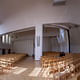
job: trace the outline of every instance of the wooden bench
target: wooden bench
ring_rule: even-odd
[[[17,62],[26,56],[28,55],[26,54],[21,53],[23,54],[16,53],[18,54],[12,54],[0,55],[0,71],[4,72],[4,70],[8,70],[12,69],[12,68],[15,62],[16,63]]]
[[[59,57],[49,56],[46,55],[41,57],[41,64],[42,68],[46,70],[46,68],[49,68],[49,73],[52,73],[56,76],[55,74],[57,70],[58,74],[59,72],[61,76],[59,76],[59,80],[61,78],[65,78],[62,80],[67,80],[67,78],[72,77],[78,73],[79,71],[80,73],[80,54],[68,54],[62,57],[57,56]],[[64,72],[63,76],[62,73],[62,72]],[[50,54],[49,53],[49,55],[50,55]]]

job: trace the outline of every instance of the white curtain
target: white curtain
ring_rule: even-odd
[[[67,30],[61,29],[59,31],[59,35],[57,37],[58,43],[60,44],[60,48],[61,52],[69,52],[69,48],[68,35]]]
[[[58,43],[61,43],[65,41],[65,35],[64,37],[65,30],[63,29],[59,29],[59,35],[57,37]]]

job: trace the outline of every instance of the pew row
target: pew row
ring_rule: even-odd
[[[25,54],[21,53],[23,54],[19,53],[16,53],[18,54],[10,54],[0,55],[0,73],[3,73],[6,69],[6,71],[11,70],[15,63],[19,61],[25,57],[29,55]]]
[[[72,77],[76,75],[76,74],[80,72],[80,54],[67,54],[63,56],[60,56],[60,54],[58,55],[55,54],[54,56],[51,55],[50,57],[50,54],[47,55],[43,56],[42,56],[40,60],[41,62],[41,66],[43,71],[48,70],[47,75],[48,73],[48,77],[50,74],[53,74],[53,78],[55,78],[52,80],[67,80],[67,79]]]

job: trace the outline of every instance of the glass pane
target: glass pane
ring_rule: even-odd
[[[62,29],[60,29],[60,33],[64,41],[64,30]]]
[[[11,44],[11,37],[9,35],[9,44]]]
[[[5,43],[6,40],[4,39],[6,39],[4,34],[2,37],[2,43]]]
[[[6,43],[10,42],[9,41],[9,38],[7,33],[6,35]]]

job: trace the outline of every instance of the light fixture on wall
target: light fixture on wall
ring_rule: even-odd
[[[39,48],[40,44],[40,36],[37,36],[37,45]]]
[[[66,0],[53,0],[53,5],[65,5],[66,4]]]

